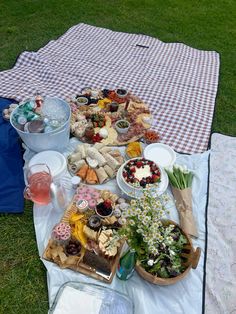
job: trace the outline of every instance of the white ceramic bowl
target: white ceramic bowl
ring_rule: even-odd
[[[127,90],[122,88],[119,88],[115,90],[116,93],[119,98],[124,98],[128,95],[128,91]],[[120,91],[123,91],[125,93],[120,93]]]
[[[130,123],[126,120],[119,120],[115,123],[115,127],[117,131],[117,132],[123,134],[128,132],[130,125]],[[126,122],[128,125],[128,127],[124,128],[119,127],[118,124],[121,122]]]
[[[111,214],[105,215],[100,214],[98,210],[97,211],[97,206],[95,209],[96,214],[100,217],[103,218],[107,218],[111,216],[112,216],[113,212],[113,208],[110,213]]]
[[[88,104],[88,99],[85,97],[81,96],[77,98],[76,97],[76,102],[78,106],[84,105]]]

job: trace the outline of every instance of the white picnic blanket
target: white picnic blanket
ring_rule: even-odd
[[[133,300],[135,307],[135,314],[149,314],[153,313],[168,314],[181,314],[185,313],[192,314],[198,314],[202,312],[203,274],[204,253],[205,241],[205,211],[207,195],[208,161],[209,151],[202,154],[186,155],[178,155],[177,159],[178,163],[186,164],[190,169],[194,170],[195,176],[193,182],[193,210],[199,230],[199,238],[193,241],[194,246],[199,246],[202,250],[200,261],[197,269],[191,271],[185,279],[174,285],[170,286],[156,286],[144,281],[136,272],[127,282],[121,281],[115,276],[110,287],[126,294]],[[45,206],[38,206],[34,205],[34,221],[38,247],[40,257],[41,257],[50,237],[51,229],[60,219],[62,214],[53,210],[51,205]],[[108,285],[71,270],[60,269],[56,264],[42,260],[47,270],[47,276],[49,300],[49,304],[51,305],[60,286],[67,281],[78,281],[98,284],[107,286]],[[115,180],[113,180],[99,187],[105,189],[109,189],[114,192],[119,193]],[[178,214],[173,204],[170,210],[172,220],[178,221]],[[26,160],[32,156],[31,154],[25,154]]]
[[[184,153],[197,153],[205,151],[208,146],[218,84],[219,67],[220,63],[218,53],[211,51],[204,51],[191,48],[181,43],[165,43],[149,36],[117,32],[84,24],[79,24],[69,29],[60,39],[50,41],[47,45],[36,52],[23,52],[19,57],[13,69],[0,72],[0,96],[20,100],[31,97],[38,93],[50,96],[59,96],[63,98],[76,95],[84,86],[91,86],[95,88],[113,88],[121,87],[126,88],[142,99],[148,104],[154,117],[153,128],[160,133],[162,142],[172,146],[176,151]]]
[[[207,240],[206,282],[205,309],[205,313],[210,314],[230,314],[236,313],[236,214],[236,138],[218,134],[213,134],[211,140],[210,173],[209,198],[207,218],[208,231]]]

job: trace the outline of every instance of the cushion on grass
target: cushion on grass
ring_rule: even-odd
[[[4,99],[0,97],[0,164],[0,213],[22,213],[24,208],[24,204],[23,191],[24,187],[23,166],[23,161],[21,147],[18,134],[17,133],[10,124],[10,122],[5,121],[2,117],[2,110],[7,107],[10,103],[15,102],[9,99]]]

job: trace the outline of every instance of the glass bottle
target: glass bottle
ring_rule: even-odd
[[[117,277],[122,280],[128,280],[132,275],[133,274],[136,261],[136,254],[135,250],[131,249],[129,249],[125,254],[125,255],[120,258],[120,259],[116,273]]]

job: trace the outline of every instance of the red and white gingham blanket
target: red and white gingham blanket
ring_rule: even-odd
[[[210,134],[218,83],[219,69],[219,54],[213,51],[203,51],[191,48],[181,43],[164,43],[154,38],[142,35],[122,33],[83,24],[79,24],[69,29],[60,39],[51,41],[37,52],[23,52],[19,57],[13,69],[0,72],[0,96],[22,100],[38,93],[66,98],[79,92],[82,87],[89,86],[99,88],[111,88],[122,87],[130,90],[150,105],[154,120],[153,128],[157,130],[162,136],[162,142],[172,146],[176,151],[184,153],[195,153],[202,152],[207,149]]]

